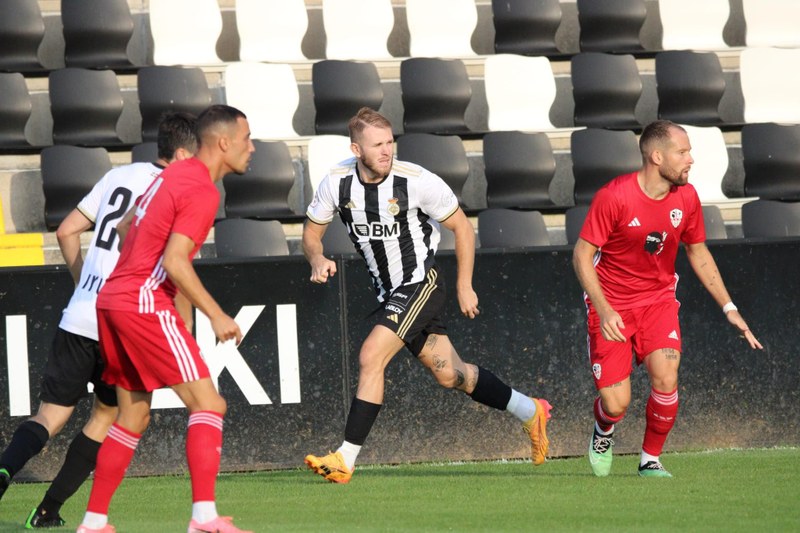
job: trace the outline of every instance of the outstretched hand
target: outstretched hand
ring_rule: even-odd
[[[726,316],[729,322],[740,331],[741,335],[749,344],[752,349],[763,349],[762,345],[756,338],[740,314],[737,310],[733,310],[726,313]]]

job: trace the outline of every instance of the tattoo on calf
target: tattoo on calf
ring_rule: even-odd
[[[437,341],[437,336],[434,334],[430,334],[432,335],[429,335],[426,341],[425,346],[432,349],[435,345]]]
[[[442,358],[439,355],[435,354],[433,356],[433,366],[434,370],[438,372],[443,370],[447,365],[447,360]]]
[[[456,370],[456,387],[460,389],[463,385],[465,381],[465,377],[463,372],[459,370]]]

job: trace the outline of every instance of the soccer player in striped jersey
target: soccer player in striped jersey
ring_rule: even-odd
[[[121,482],[150,419],[150,406],[153,390],[170,386],[189,410],[186,452],[192,487],[192,513],[187,532],[242,533],[229,519],[216,514],[215,485],[221,457],[223,419],[228,405],[215,387],[197,344],[172,301],[178,291],[209,318],[216,337],[221,341],[241,341],[242,335],[237,323],[224,312],[202,284],[191,263],[213,225],[220,198],[214,183],[230,172],[244,174],[254,151],[247,119],[242,112],[229,106],[215,105],[203,111],[197,118],[199,144],[196,156],[171,165],[150,185],[139,201],[116,268],[101,290],[97,300],[99,340],[105,366],[103,380],[116,387],[119,413],[98,453],[96,470],[87,509],[77,533],[114,533],[114,528],[108,522],[108,510],[112,496]]]
[[[617,177],[597,191],[573,252],[573,263],[579,281],[585,292],[591,369],[599,395],[594,402],[595,427],[589,445],[590,464],[595,476],[607,476],[611,470],[614,426],[623,419],[631,398],[632,351],[639,365],[644,363],[650,378],[651,390],[646,409],[646,426],[638,473],[642,477],[672,477],[660,462],[660,455],[667,437],[675,422],[678,409],[677,379],[681,353],[681,341],[676,294],[677,280],[675,262],[679,245],[683,243],[691,266],[701,282],[722,309],[727,319],[752,348],[762,348],[731,300],[712,256],[705,244],[705,230],[700,200],[693,186],[688,183],[690,169],[693,162],[688,134],[680,125],[661,120],[651,123],[643,130],[639,142],[644,165],[640,170]]]
[[[440,177],[415,164],[394,160],[392,125],[384,116],[369,108],[362,108],[348,123],[354,157],[333,167],[319,186],[309,207],[303,233],[304,254],[311,265],[311,282],[326,283],[336,272],[336,263],[323,256],[322,236],[337,213],[346,227],[357,251],[366,262],[380,305],[375,317],[377,322],[360,349],[358,386],[346,421],[343,444],[334,452],[322,457],[308,455],[304,461],[315,472],[331,482],[349,483],[356,459],[380,410],[384,395],[384,371],[391,359],[405,346],[430,371],[441,386],[460,390],[476,401],[499,410],[507,410],[520,420],[531,441],[533,463],[537,465],[544,463],[548,447],[546,425],[551,407],[546,400],[528,397],[511,388],[486,369],[463,361],[451,343],[441,316],[445,300],[444,279],[435,262],[440,224],[454,232],[457,267],[456,293],[462,314],[472,320],[479,314],[478,298],[472,287],[474,259],[474,228],[459,206],[456,196]]]
[[[5,491],[11,478],[34,456],[41,451],[49,439],[59,433],[71,416],[79,400],[87,395],[87,383],[93,383],[95,396],[90,418],[70,444],[64,463],[39,505],[31,511],[25,524],[27,528],[59,527],[65,524],[59,513],[65,501],[74,494],[94,468],[99,447],[117,413],[116,391],[100,379],[103,365],[99,350],[95,304],[98,290],[111,273],[119,259],[117,226],[127,210],[169,163],[193,156],[197,146],[195,117],[187,114],[179,113],[165,116],[158,126],[158,161],[154,163],[136,163],[115,168],[104,176],[61,223],[56,233],[66,263],[76,285],[70,301],[63,313],[45,369],[40,392],[40,404],[37,414],[20,424],[0,459],[0,498]],[[81,254],[81,234],[93,229],[94,234],[84,259]]]

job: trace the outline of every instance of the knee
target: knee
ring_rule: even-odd
[[[651,380],[651,385],[653,389],[659,392],[666,393],[670,393],[676,390],[678,381],[677,374],[670,374],[670,375],[654,377]]]
[[[626,412],[630,402],[630,399],[614,399],[609,401],[604,402],[603,407],[603,411],[609,416],[613,418],[617,418],[624,415]]]
[[[106,427],[110,427],[116,419],[118,414],[118,410],[117,407],[110,406],[97,403],[93,411],[90,419]]]

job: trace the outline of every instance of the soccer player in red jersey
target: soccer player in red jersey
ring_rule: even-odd
[[[584,289],[588,315],[589,352],[592,372],[599,395],[594,404],[595,425],[589,448],[590,464],[596,476],[607,476],[611,470],[614,425],[622,420],[630,401],[631,352],[635,353],[637,364],[644,364],[650,377],[651,390],[646,409],[646,426],[638,474],[645,477],[672,477],[661,465],[659,457],[678,410],[677,379],[681,353],[681,334],[678,319],[679,304],[675,294],[678,277],[674,269],[679,243],[684,244],[691,267],[732,325],[754,349],[762,347],[732,302],[713,258],[705,243],[705,231],[700,201],[694,187],[688,183],[690,169],[693,162],[688,134],[681,126],[660,119],[644,128],[639,141],[644,166],[638,171],[617,177],[600,189],[594,198],[574,250],[573,263],[579,281]]]
[[[228,173],[245,173],[254,149],[247,120],[242,112],[229,106],[215,105],[202,112],[197,119],[199,146],[196,156],[169,166],[142,195],[124,242],[118,265],[100,292],[97,302],[100,346],[106,364],[103,380],[116,388],[120,413],[100,448],[90,499],[79,533],[114,532],[107,516],[110,500],[122,480],[140,439],[149,422],[152,391],[169,385],[189,410],[186,452],[191,479],[193,504],[188,532],[241,532],[228,519],[217,515],[215,500],[215,481],[219,469],[225,401],[216,390],[198,346],[175,307],[173,300],[177,291],[210,319],[214,333],[220,341],[241,341],[242,335],[237,323],[223,311],[199,280],[191,262],[213,225],[219,202],[219,194],[214,184]]]

